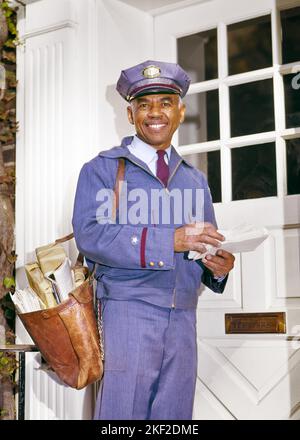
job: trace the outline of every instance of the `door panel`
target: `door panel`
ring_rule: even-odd
[[[269,238],[253,252],[236,255],[235,268],[230,277],[223,295],[217,295],[204,288],[200,293],[197,314],[199,361],[194,415],[195,419],[256,419],[299,419],[300,382],[299,345],[296,341],[300,331],[300,255],[299,251],[300,203],[300,187],[299,144],[300,140],[299,97],[293,87],[293,76],[300,68],[300,53],[294,50],[300,35],[295,29],[300,25],[300,10],[298,1],[255,0],[251,2],[236,0],[214,0],[155,17],[155,58],[180,63],[190,74],[192,81],[186,101],[188,107],[186,120],[175,140],[177,150],[207,175],[212,192],[219,229],[228,229],[244,223],[267,227]],[[263,334],[233,335],[225,334],[224,313],[286,311],[287,334]]]

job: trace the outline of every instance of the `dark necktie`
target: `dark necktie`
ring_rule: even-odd
[[[165,187],[167,187],[167,185],[169,174],[169,167],[166,163],[164,157],[166,153],[167,155],[166,151],[162,150],[157,150],[158,159],[157,160],[157,170],[156,174],[159,179],[164,183]]]

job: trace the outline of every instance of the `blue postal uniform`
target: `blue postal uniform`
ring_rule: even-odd
[[[165,222],[161,211],[151,205],[152,190],[162,191],[167,198],[176,193],[184,194],[187,189],[192,197],[192,207],[190,215],[200,221],[216,224],[210,192],[205,178],[202,173],[182,158],[171,145],[169,153],[169,177],[166,189],[148,164],[132,153],[133,137],[126,137],[120,146],[104,151],[83,166],[78,180],[73,217],[74,234],[78,248],[88,259],[96,263],[97,297],[101,299],[103,317],[105,358],[103,378],[98,396],[94,419],[114,420],[137,419],[168,420],[191,419],[195,392],[197,360],[196,329],[196,310],[199,288],[202,282],[215,292],[222,293],[228,278],[217,279],[198,261],[189,260],[186,252],[174,252],[174,237],[175,229],[190,221],[180,220],[174,203],[170,203],[169,220]],[[122,72],[117,88],[121,95],[129,101],[142,93],[177,93],[184,97],[190,81],[184,71],[177,64],[148,61]],[[136,201],[133,196],[138,188],[143,194],[147,209],[140,217],[140,222],[134,221],[119,208],[116,223],[101,223],[97,217],[100,204],[99,191],[114,188],[119,158],[125,159],[125,177],[126,187],[122,186],[122,195],[126,200],[126,213],[134,212]],[[201,219],[197,214],[196,197],[201,197]],[[184,212],[183,197],[179,203]]]

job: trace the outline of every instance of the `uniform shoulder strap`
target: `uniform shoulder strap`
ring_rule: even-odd
[[[125,160],[121,157],[118,161],[118,166],[114,190],[114,195],[112,211],[112,219],[115,220],[116,218],[116,212],[119,206],[119,198],[124,180],[125,172]]]

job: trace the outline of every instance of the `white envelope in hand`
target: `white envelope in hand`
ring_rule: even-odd
[[[204,257],[209,254],[215,255],[218,249],[223,249],[231,253],[235,253],[248,252],[255,250],[268,236],[268,231],[264,228],[257,228],[251,225],[241,225],[229,230],[219,230],[220,233],[225,237],[225,241],[222,242],[221,247],[217,248],[211,245],[206,245],[206,251],[202,253],[195,251],[190,251],[188,255],[189,260],[190,259],[196,260]]]

